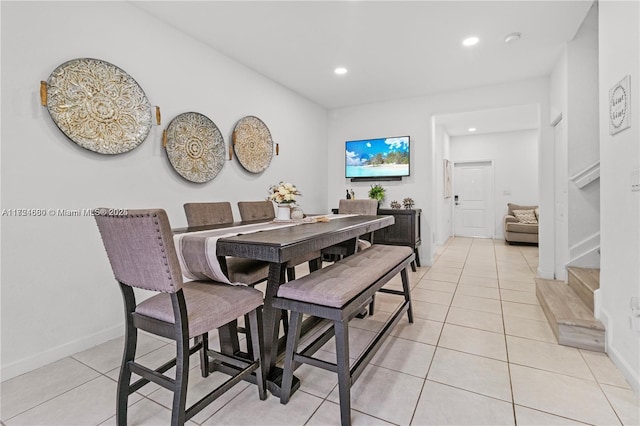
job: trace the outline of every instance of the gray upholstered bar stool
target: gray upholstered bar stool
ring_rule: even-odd
[[[241,201],[237,203],[242,221],[253,221],[275,219],[274,203],[270,201]]]
[[[242,221],[270,220],[275,218],[274,204],[270,201],[243,201],[238,202],[238,206]],[[303,257],[293,259],[286,263],[287,279],[290,281],[295,279],[295,266],[299,265],[306,262],[310,262],[310,270],[315,270],[321,267],[321,251],[317,251],[308,254]]]
[[[378,201],[374,199],[340,199],[338,213],[343,214],[377,215],[378,205]],[[344,242],[327,248],[322,250],[323,256],[328,256],[328,260],[338,260],[343,258],[349,254],[349,252],[353,250],[353,246],[349,246],[350,242]],[[371,247],[373,240],[373,233],[369,233],[368,240],[357,238],[355,251],[358,252]],[[373,315],[375,308],[375,295],[373,295],[369,307],[369,314]],[[365,316],[364,311],[359,317]]]
[[[341,199],[339,202],[338,214],[377,215],[378,201],[373,199]],[[347,255],[349,251],[348,243],[340,243],[322,250],[323,255],[328,255],[340,259]],[[369,236],[369,241],[362,239],[358,239],[357,242],[356,251],[361,251],[371,246],[372,236],[372,232]]]
[[[125,215],[99,215],[95,217],[113,272],[122,292],[125,306],[125,344],[117,389],[117,425],[127,425],[128,396],[151,381],[173,392],[172,416],[171,425],[181,425],[240,381],[255,373],[260,399],[266,399],[265,372],[262,354],[261,313],[263,297],[260,291],[249,287],[235,286],[209,281],[183,282],[170,225],[165,211],[161,209],[131,210]],[[208,348],[208,332],[223,326],[248,314],[252,330],[253,360],[221,354]],[[222,362],[237,366],[239,372],[214,389],[190,407],[186,408],[190,355],[200,351],[203,374],[208,375],[216,363]],[[135,358],[138,329],[176,341],[176,357],[154,370],[137,362]],[[136,302],[133,287],[153,291],[158,293],[139,303]],[[176,366],[175,379],[162,374]],[[132,372],[143,377],[132,384],[131,379]],[[189,338],[195,338],[195,344],[190,348]]]
[[[378,205],[378,201],[373,199],[341,199],[339,202],[339,214],[349,214],[372,215],[377,215]],[[358,239],[358,252],[371,246],[372,235],[369,235],[369,241],[361,239]]]
[[[196,202],[192,203],[186,203],[183,205],[187,220],[188,226],[192,227],[210,225],[219,225],[232,224],[234,220],[231,204],[228,202]]]
[[[234,220],[230,202],[195,202],[193,203],[185,203],[183,206],[186,214],[187,222],[190,227],[209,225],[223,225],[232,224]],[[230,281],[244,283],[250,286],[254,286],[267,280],[269,271],[269,263],[252,259],[233,257],[226,257],[227,274]],[[284,311],[282,316],[283,330],[288,331],[288,317]],[[246,334],[248,327],[237,327],[238,332]],[[251,340],[247,338],[247,349],[250,354],[252,346]],[[268,202],[272,212],[273,208],[271,202]],[[247,320],[245,317],[245,325],[247,325]]]
[[[188,226],[191,227],[209,225],[219,225],[232,224],[234,220],[230,202],[199,202],[197,203],[185,203],[183,207],[186,215]],[[256,260],[233,257],[226,257],[228,277],[231,282],[239,282],[252,285],[265,281],[268,277],[269,263]]]

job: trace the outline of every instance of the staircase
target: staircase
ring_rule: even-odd
[[[536,295],[558,341],[562,345],[602,352],[605,352],[605,330],[603,325],[594,318],[593,311],[594,307],[593,292],[599,288],[599,269],[568,267],[568,284],[560,281],[536,278]]]

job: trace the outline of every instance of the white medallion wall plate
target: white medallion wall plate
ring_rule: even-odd
[[[81,58],[68,61],[59,66],[52,72],[47,81],[46,106],[54,122],[66,136],[81,147],[102,154],[119,154],[132,150],[141,144],[149,134],[152,124],[151,106],[144,92],[134,79],[117,66],[101,60],[88,58]]]
[[[265,124],[258,118],[254,116],[248,116],[241,119],[237,122],[233,132],[233,145],[234,151],[241,165],[248,171],[252,173],[259,173],[265,170],[269,165],[273,156],[273,141],[269,130]]]
[[[178,115],[170,122],[166,131],[166,151],[170,162],[176,171],[183,177],[191,182],[202,183],[209,181],[216,177],[224,165],[225,157],[225,149],[223,137],[219,129],[207,116],[194,112],[189,112]]]
[[[609,90],[609,127],[610,135],[613,135],[630,127],[630,106],[631,102],[630,95],[630,76],[627,75]]]

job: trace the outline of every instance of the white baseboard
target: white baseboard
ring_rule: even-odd
[[[0,372],[1,381],[4,381],[36,369],[66,357],[93,347],[112,339],[122,336],[124,333],[124,324],[122,323],[116,326],[65,344],[39,352],[34,355],[14,362],[7,365],[2,365]]]
[[[601,291],[598,287],[593,293],[594,305],[594,318],[600,320],[601,311],[602,307],[602,302]]]
[[[418,251],[420,254],[420,264],[424,267],[429,267],[433,266],[433,257],[427,258],[420,253],[420,249],[418,247]]]
[[[425,259],[422,254],[420,248],[420,246],[418,246],[418,252],[417,259],[422,266],[432,266],[432,261],[430,264],[429,259]]]
[[[537,276],[540,278],[553,280],[555,276],[554,271],[548,271],[542,270],[539,266],[537,269]]]
[[[598,318],[605,327],[606,333],[605,350],[610,359],[618,368],[637,394],[640,394],[640,371],[636,371],[633,366],[622,357],[616,347],[612,343],[614,340],[614,331],[611,325],[610,317],[604,309],[599,309]]]

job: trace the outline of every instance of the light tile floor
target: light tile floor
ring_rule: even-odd
[[[415,323],[401,322],[352,388],[352,420],[354,425],[445,425],[535,425],[566,424],[639,425],[639,398],[606,355],[558,345],[536,300],[534,280],[538,253],[536,246],[506,246],[501,240],[454,238],[440,251],[432,268],[421,268],[409,276],[413,290]],[[116,339],[32,372],[2,383],[2,425],[115,425],[115,392],[123,339]],[[275,424],[284,425],[320,425],[339,424],[337,380],[333,373],[304,365],[295,373],[302,381],[301,388],[285,407],[273,396],[261,402],[254,386],[242,382],[191,420],[190,424],[215,425]],[[148,385],[130,397],[129,425],[168,425],[170,417],[171,394],[155,385]],[[367,318],[353,320],[350,341],[352,354],[358,354],[397,304],[395,296],[381,294],[376,299],[376,314]],[[158,365],[171,356],[173,349],[165,340],[143,335],[137,352],[151,366]],[[218,375],[203,380],[199,373],[197,356],[193,356],[188,401],[204,396],[211,383],[222,379]],[[330,361],[336,350],[330,341],[317,355]],[[400,287],[399,278],[388,285]]]

